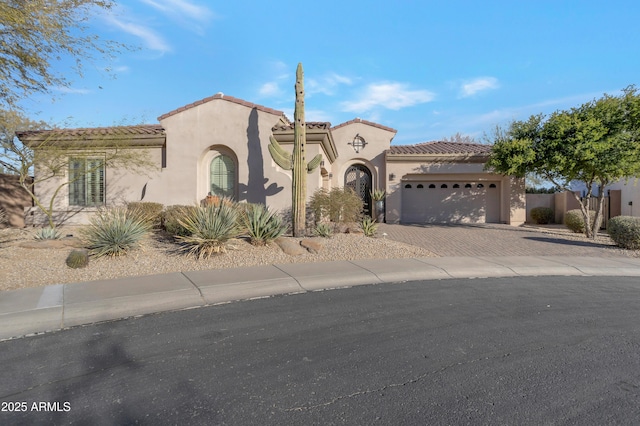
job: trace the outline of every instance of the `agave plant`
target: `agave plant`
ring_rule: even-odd
[[[329,238],[333,235],[333,231],[331,225],[327,223],[322,222],[317,224],[315,229],[314,230],[314,235],[317,236],[325,238]]]
[[[190,235],[176,237],[185,243],[185,249],[188,253],[197,257],[198,259],[207,258],[216,253],[225,252],[227,243],[232,239],[237,237],[241,234],[242,230],[238,223],[238,210],[230,203],[221,202],[218,206],[210,205],[199,207],[189,210],[183,218],[179,218],[178,222],[187,230]]]
[[[46,227],[41,228],[35,233],[34,238],[37,240],[56,240],[61,238],[61,234],[59,233],[57,229],[48,226]]]
[[[370,237],[376,236],[375,235],[377,231],[378,225],[375,221],[375,220],[370,217],[367,216],[361,221],[360,226],[365,236]]]
[[[280,215],[271,211],[265,206],[261,204],[249,204],[246,208],[242,215],[242,222],[246,228],[251,240],[251,244],[256,245],[265,245],[281,236],[285,232],[286,228]]]
[[[90,225],[82,230],[82,234],[87,242],[91,254],[97,257],[106,256],[116,256],[125,255],[132,250],[140,247],[144,238],[148,235],[151,229],[152,225],[145,214],[138,210],[128,210],[124,207],[117,207],[98,211],[90,220]]]

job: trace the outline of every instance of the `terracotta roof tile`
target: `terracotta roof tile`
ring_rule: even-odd
[[[389,127],[385,126],[369,121],[360,119],[361,118],[355,118],[355,119],[342,123],[333,127],[332,129],[336,129],[352,124],[356,123],[360,123],[364,124],[378,128],[395,133],[397,133],[397,130]]]
[[[217,99],[221,99],[230,102],[245,106],[276,115],[284,115],[284,112],[266,107],[264,106],[248,102],[247,101],[220,93],[200,100],[181,107],[162,115],[158,117],[158,122],[164,119],[194,107],[211,101]]]
[[[316,129],[327,130],[331,129],[331,123],[327,122],[305,122],[305,127],[308,129]],[[295,126],[293,122],[288,124],[280,124],[273,127],[271,131],[285,131],[294,129]]]
[[[97,136],[143,136],[164,135],[164,128],[158,124],[151,124],[147,125],[121,126],[105,127],[83,128],[60,129],[27,131],[17,132],[18,137],[22,139],[23,137],[27,138],[42,135],[58,135],[64,138],[88,137]]]
[[[492,145],[449,142],[437,142],[429,142],[412,145],[399,145],[391,146],[389,150],[389,154],[397,154],[401,155],[406,154],[490,154]]]

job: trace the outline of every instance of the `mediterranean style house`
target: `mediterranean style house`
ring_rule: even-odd
[[[19,133],[22,143],[36,147],[40,141],[51,140],[69,147],[69,167],[53,179],[36,185],[39,198],[46,200],[61,183],[71,179],[72,183],[55,198],[56,216],[68,223],[86,223],[88,215],[99,207],[138,201],[158,202],[167,205],[195,205],[209,194],[230,197],[242,202],[262,203],[278,211],[291,206],[291,171],[280,169],[271,158],[268,148],[271,135],[286,149],[291,150],[293,142],[293,125],[282,112],[219,93],[159,116],[159,124],[103,128],[71,129]],[[525,204],[524,183],[521,179],[485,172],[484,166],[491,147],[486,145],[440,142],[431,142],[408,146],[390,145],[397,130],[357,118],[334,127],[329,123],[306,122],[306,159],[322,154],[322,164],[307,177],[308,197],[319,188],[351,187],[362,197],[367,214],[371,212],[371,190],[378,189],[386,190],[385,217],[387,223],[500,223],[519,225],[525,221]],[[119,168],[106,166],[96,146],[108,147],[110,143],[133,150],[143,150],[158,167],[148,176],[135,174]],[[34,171],[37,182],[41,170]]]

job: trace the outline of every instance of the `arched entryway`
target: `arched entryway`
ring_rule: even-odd
[[[365,165],[359,164],[353,164],[345,171],[344,187],[353,189],[361,198],[363,201],[363,210],[365,214],[371,216],[371,199],[372,177],[370,170]]]

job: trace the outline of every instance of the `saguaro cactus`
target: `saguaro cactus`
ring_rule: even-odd
[[[311,173],[319,166],[322,159],[322,154],[316,155],[310,162],[306,164],[305,156],[306,134],[304,106],[304,81],[302,64],[300,62],[297,67],[295,89],[296,96],[294,114],[294,139],[293,152],[290,153],[283,149],[274,137],[270,136],[269,152],[274,160],[281,168],[292,171],[292,224],[294,236],[301,236],[305,235],[306,215],[306,174]]]

